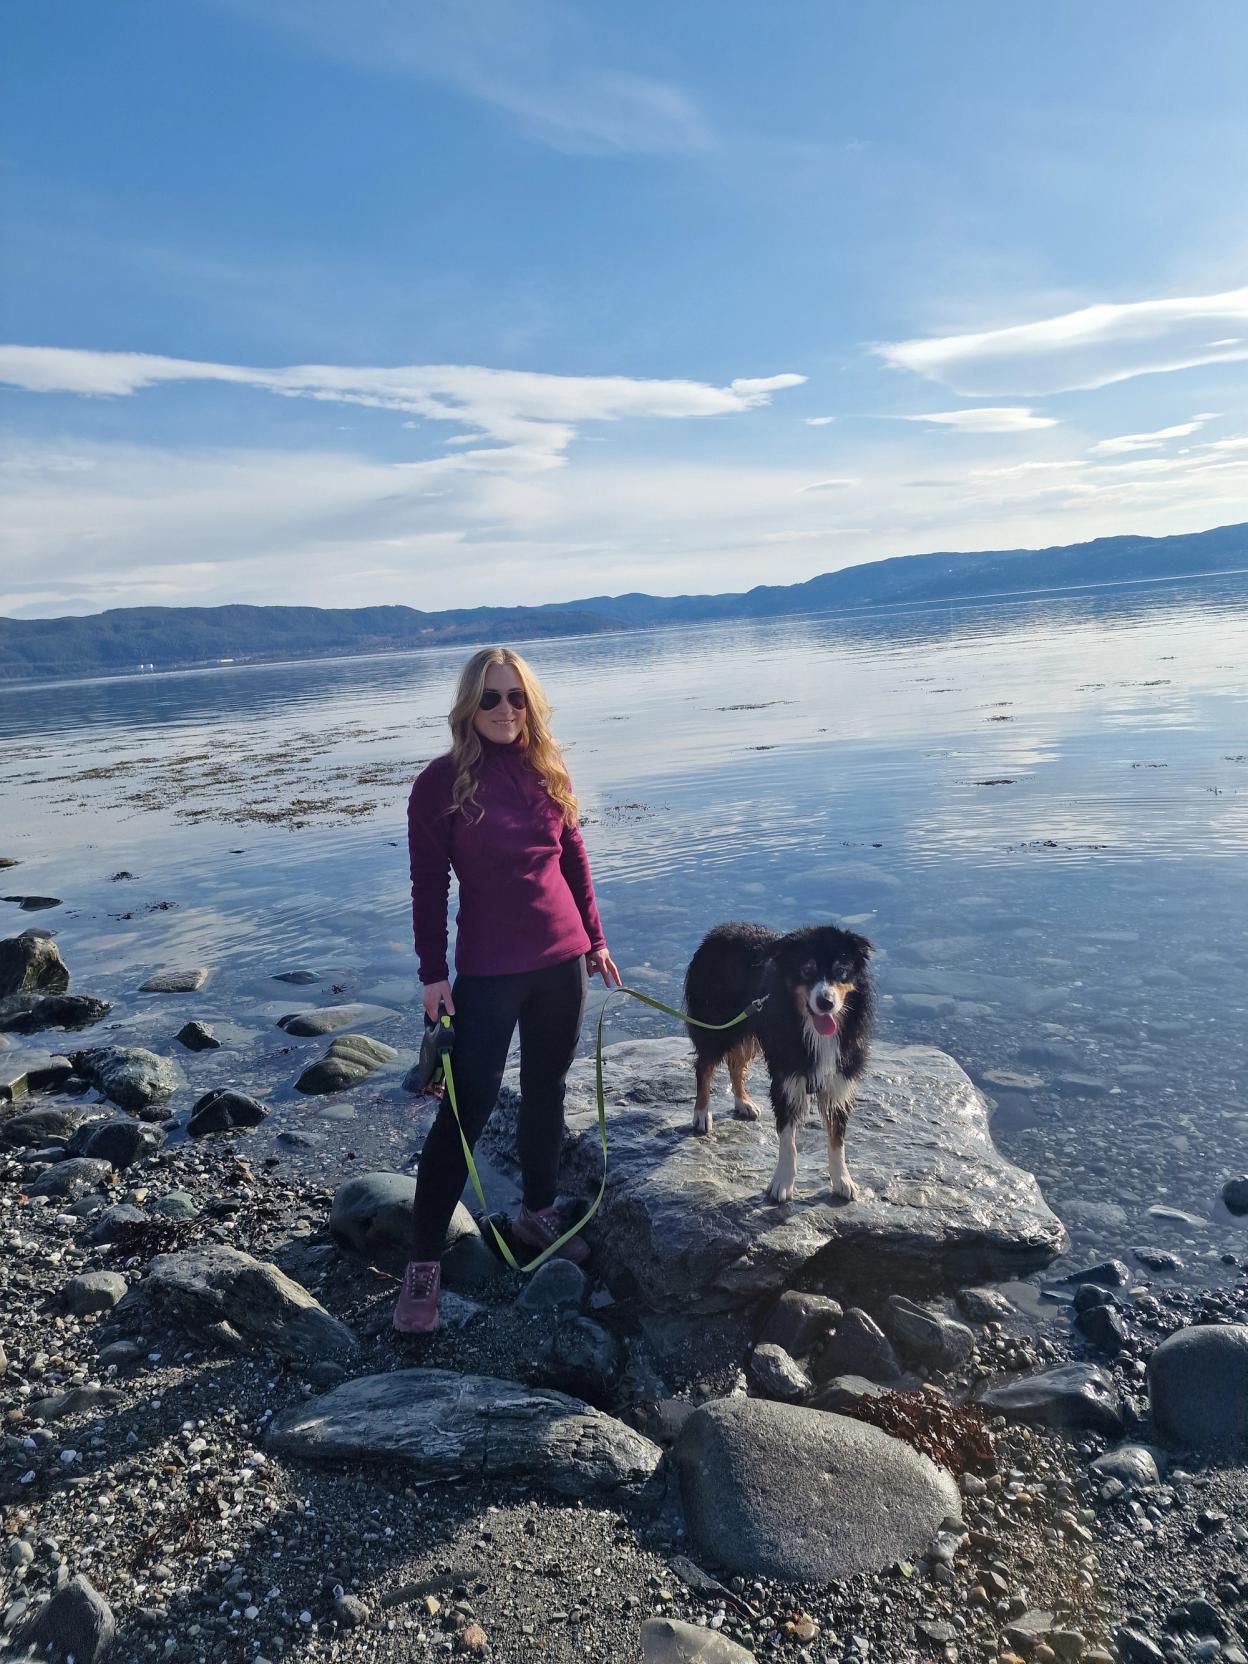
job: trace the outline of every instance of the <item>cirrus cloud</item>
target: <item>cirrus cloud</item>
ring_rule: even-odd
[[[1015,433],[1058,426],[1056,418],[1037,415],[1026,407],[979,407],[951,411],[906,415],[900,419],[912,422],[936,424],[962,432],[976,434]]]

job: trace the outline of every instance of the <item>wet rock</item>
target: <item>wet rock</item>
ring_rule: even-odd
[[[17,905],[23,911],[29,912],[46,910],[64,905],[62,899],[50,896],[38,895],[8,895],[1,898],[4,902]]]
[[[220,1048],[221,1042],[215,1035],[208,1025],[198,1020],[190,1020],[173,1037],[187,1049],[196,1052]]]
[[[6,1051],[0,1058],[0,1101],[15,1102],[36,1091],[53,1089],[67,1081],[73,1072],[70,1060],[60,1055],[21,1048]]]
[[[69,988],[69,973],[54,942],[44,930],[29,930],[18,936],[0,940],[0,997],[23,993],[61,993]]]
[[[1222,1189],[1222,1200],[1229,1212],[1238,1217],[1248,1215],[1248,1175],[1227,1180]]]
[[[207,980],[209,973],[207,968],[200,967],[188,970],[157,973],[141,984],[138,991],[144,993],[184,993],[198,991]]]
[[[1147,1490],[1160,1484],[1160,1474],[1154,1453],[1146,1446],[1135,1444],[1125,1444],[1098,1457],[1090,1464],[1092,1472],[1103,1481],[1113,1479],[1130,1488]]]
[[[317,975],[306,969],[298,969],[275,974],[273,979],[287,984],[300,986],[309,985],[319,980]]]
[[[786,1290],[771,1309],[758,1338],[760,1345],[775,1345],[781,1347],[794,1359],[805,1358],[818,1348],[831,1334],[844,1315],[841,1304],[830,1297],[798,1290]]]
[[[164,1142],[164,1132],[150,1125],[130,1118],[118,1117],[109,1120],[87,1122],[76,1129],[67,1146],[69,1153],[109,1162],[115,1170],[121,1171],[155,1153]]]
[[[581,1268],[568,1260],[555,1258],[547,1261],[527,1279],[517,1302],[520,1307],[529,1311],[580,1312],[585,1305],[588,1293],[588,1282]]]
[[[1122,1316],[1113,1305],[1098,1304],[1087,1307],[1079,1312],[1076,1321],[1078,1328],[1092,1345],[1112,1355],[1116,1355],[1123,1350],[1126,1344],[1126,1331]]]
[[[983,1324],[1008,1318],[1014,1309],[1009,1300],[997,1290],[973,1287],[959,1290],[956,1297],[958,1306],[971,1322]]]
[[[809,1400],[809,1407],[819,1410],[848,1413],[852,1414],[856,1406],[865,1399],[876,1399],[885,1396],[888,1389],[861,1376],[841,1375],[832,1378],[821,1385]]]
[[[322,1095],[346,1090],[360,1083],[385,1063],[391,1061],[398,1055],[395,1049],[363,1035],[344,1035],[332,1041],[324,1057],[308,1066],[295,1081],[296,1090],[311,1095]]]
[[[812,1122],[801,1135],[797,1202],[778,1206],[763,1195],[777,1159],[773,1128],[720,1117],[710,1139],[691,1136],[693,1075],[685,1038],[617,1042],[603,1051],[604,1083],[611,1110],[611,1153],[606,1195],[590,1233],[607,1247],[608,1275],[634,1286],[652,1309],[688,1312],[729,1310],[779,1292],[801,1272],[816,1283],[823,1267],[850,1282],[862,1277],[918,1285],[1013,1273],[1045,1263],[1065,1246],[1064,1230],[1044,1203],[1034,1178],[1003,1160],[990,1139],[984,1102],[958,1064],[934,1048],[879,1045],[856,1104],[847,1151],[860,1194],[848,1207],[829,1195],[823,1130]],[[574,1061],[569,1077],[563,1179],[569,1190],[592,1194],[601,1172],[592,1058]],[[512,1072],[482,1142],[495,1166],[515,1172],[516,1075]]]
[[[99,1271],[81,1274],[71,1279],[64,1291],[66,1308],[72,1315],[81,1316],[111,1310],[126,1294],[128,1286],[124,1277],[115,1272]]]
[[[761,1343],[753,1350],[749,1365],[749,1380],[752,1391],[759,1396],[783,1402],[798,1402],[805,1398],[812,1389],[812,1382],[800,1364],[782,1347],[774,1343]]]
[[[754,1664],[755,1655],[722,1634],[701,1626],[667,1618],[648,1618],[641,1623],[642,1664]]]
[[[1060,1279],[1062,1283],[1073,1286],[1092,1284],[1109,1289],[1127,1286],[1131,1280],[1129,1268],[1120,1260],[1111,1259],[1097,1262],[1089,1266],[1073,1272]]]
[[[293,1036],[321,1036],[349,1028],[373,1025],[396,1019],[399,1014],[394,1010],[371,1004],[358,1003],[316,1008],[288,1014],[278,1020],[278,1026]]]
[[[744,1575],[807,1581],[842,1579],[922,1554],[946,1517],[960,1515],[959,1494],[951,1477],[909,1446],[864,1423],[845,1417],[759,1399],[735,1398],[704,1404],[688,1418],[673,1450],[692,1550]]]
[[[97,1024],[112,1008],[110,1002],[90,996],[56,993],[51,994],[21,993],[0,998],[0,1032],[31,1034],[50,1029],[78,1030]]]
[[[1178,1271],[1183,1269],[1183,1261],[1179,1255],[1170,1251],[1146,1246],[1137,1246],[1131,1250],[1135,1258],[1148,1269],[1156,1271]]]
[[[129,1293],[122,1307],[153,1315],[199,1336],[208,1333],[227,1344],[264,1347],[299,1362],[350,1354],[358,1348],[353,1333],[324,1309],[306,1289],[271,1264],[225,1246],[210,1245],[154,1257],[143,1282]]]
[[[276,1417],[266,1440],[269,1449],[286,1457],[335,1461],[374,1460],[384,1464],[384,1482],[390,1483],[400,1465],[414,1481],[494,1480],[524,1476],[559,1494],[580,1497],[603,1493],[636,1492],[648,1485],[661,1459],[661,1449],[629,1427],[577,1399],[551,1389],[529,1389],[490,1377],[430,1369],[410,1369],[355,1379]]]
[[[11,1148],[40,1148],[50,1144],[66,1143],[83,1121],[83,1112],[79,1109],[49,1105],[17,1115],[0,1124],[0,1143]]]
[[[50,1168],[26,1187],[28,1196],[45,1196],[68,1202],[72,1202],[95,1190],[113,1174],[112,1164],[105,1160],[81,1157],[63,1161]]]
[[[270,1113],[264,1104],[245,1094],[226,1088],[219,1088],[208,1091],[196,1101],[187,1124],[187,1134],[196,1137],[218,1132],[250,1129],[259,1125]]]
[[[886,1301],[883,1315],[885,1327],[895,1346],[904,1357],[932,1368],[947,1372],[966,1362],[974,1349],[974,1337],[971,1330],[964,1325],[921,1306],[901,1295],[891,1295]]]
[[[860,1375],[876,1381],[895,1381],[902,1375],[901,1366],[887,1337],[870,1316],[859,1308],[849,1308],[833,1333],[816,1352],[812,1361],[812,1374],[819,1384],[836,1375]]]
[[[10,1638],[16,1652],[26,1651],[31,1657],[60,1664],[97,1664],[109,1654],[115,1638],[116,1628],[111,1608],[86,1577],[80,1574],[71,1578],[65,1586],[35,1612],[19,1624]]]
[[[1110,1380],[1097,1367],[1073,1363],[1057,1366],[1023,1379],[988,1388],[977,1395],[977,1400],[986,1408],[1010,1419],[1068,1429],[1086,1428],[1113,1437],[1122,1432],[1121,1404]]]
[[[181,1083],[180,1071],[173,1062],[141,1047],[109,1046],[73,1053],[70,1059],[77,1073],[87,1079],[106,1097],[121,1107],[147,1118],[163,1118],[163,1113],[157,1107],[169,1099]]]
[[[1238,1448],[1248,1444],[1248,1324],[1195,1325],[1172,1334],[1153,1352],[1148,1363],[1148,1389],[1154,1423],[1166,1444],[1200,1447]]]

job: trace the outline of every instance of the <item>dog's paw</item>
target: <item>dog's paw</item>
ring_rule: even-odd
[[[695,1108],[693,1119],[693,1132],[699,1136],[709,1136],[713,1130],[713,1114],[709,1108],[703,1109]]]
[[[760,1113],[758,1107],[748,1098],[734,1099],[734,1114],[737,1118],[749,1121],[758,1121]]]
[[[772,1181],[766,1192],[767,1198],[778,1203],[784,1203],[794,1200],[796,1192],[795,1182],[784,1175],[778,1175]]]
[[[858,1186],[846,1170],[831,1177],[831,1194],[836,1199],[846,1201],[854,1201],[858,1194]]]

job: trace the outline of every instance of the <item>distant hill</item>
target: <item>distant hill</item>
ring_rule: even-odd
[[[115,609],[83,617],[23,620],[0,618],[0,680],[70,677],[194,667],[230,662],[274,661],[411,649],[422,646],[590,633],[670,623],[857,609],[908,602],[931,602],[1248,569],[1248,525],[1242,524],[1168,537],[1121,536],[1043,549],[962,553],[944,552],[890,558],[828,573],[794,585],[760,586],[742,593],[658,597],[637,593],[539,605],[424,612],[401,606],[328,609],[277,606],[155,607]]]

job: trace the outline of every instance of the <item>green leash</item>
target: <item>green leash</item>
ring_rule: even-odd
[[[607,1003],[614,992],[621,992],[681,1022],[712,1030],[723,1030],[743,1021],[749,1014],[749,1007],[728,1022],[715,1024],[700,1021],[636,990],[622,986],[609,992],[600,1009],[597,1024],[595,1063],[595,1076],[598,1122],[603,1168],[598,1192],[591,1205],[578,1222],[558,1237],[525,1266],[519,1263],[490,1216],[472,1151],[464,1132],[458,1108],[449,1049],[441,1053],[441,1067],[451,1108],[455,1119],[471,1183],[502,1258],[514,1270],[525,1274],[535,1271],[584,1228],[597,1211],[605,1193],[607,1170],[606,1114],[602,1060],[603,1024]],[[450,1019],[444,1012],[438,1019],[444,1028],[451,1028]]]

